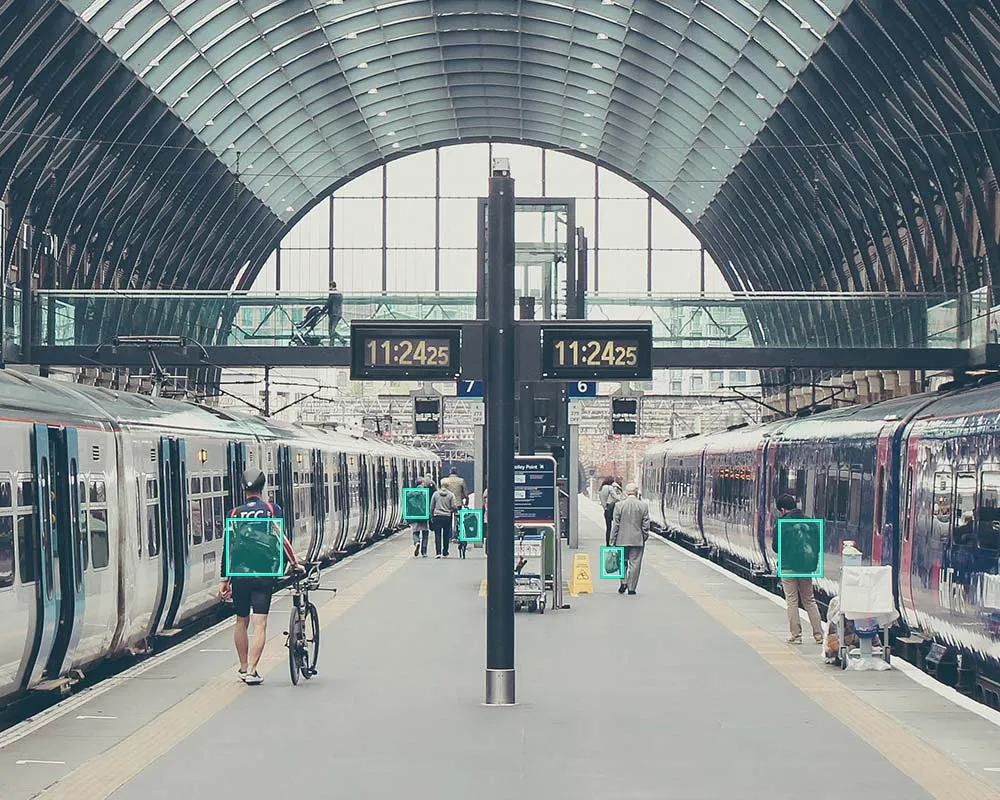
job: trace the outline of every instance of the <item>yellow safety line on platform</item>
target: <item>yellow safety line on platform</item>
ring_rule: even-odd
[[[479,597],[487,597],[487,580],[483,579],[481,582],[479,592]]]
[[[52,800],[104,800],[140,773],[154,761],[185,740],[202,725],[244,693],[255,691],[237,679],[233,666],[227,669],[131,735],[81,766],[38,796]],[[331,622],[345,613],[411,559],[408,545],[406,550],[375,569],[351,587],[341,592],[320,608],[321,630],[325,630]],[[287,677],[288,656],[282,633],[270,637],[263,656],[258,665],[258,672],[266,675],[283,665]],[[285,621],[277,622],[273,614],[269,623],[277,623],[283,631]]]
[[[818,705],[838,719],[884,756],[896,767],[935,797],[960,797],[964,800],[996,800],[1000,793],[979,780],[965,768],[927,743],[898,722],[866,703],[840,682],[825,674],[821,665],[808,662],[794,651],[801,646],[786,644],[749,620],[733,607],[703,590],[696,579],[681,568],[663,562],[661,556],[651,559],[653,568],[733,633],[740,637],[766,661]]]

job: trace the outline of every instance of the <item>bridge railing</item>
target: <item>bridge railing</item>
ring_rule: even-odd
[[[756,293],[649,295],[590,293],[586,303],[588,319],[618,321],[651,320],[656,347],[895,348],[965,348],[998,340],[1000,314],[990,313],[997,304],[982,290],[966,295],[884,293]],[[41,346],[98,346],[111,344],[116,336],[186,336],[206,346],[345,346],[352,319],[469,320],[476,318],[474,293],[399,293],[345,294],[342,318],[332,331],[326,317],[319,318],[313,327],[305,323],[326,304],[327,294],[258,292],[41,290],[34,293],[31,342]]]

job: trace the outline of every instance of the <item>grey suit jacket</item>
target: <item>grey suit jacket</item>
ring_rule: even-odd
[[[612,544],[618,546],[643,546],[649,534],[650,526],[650,517],[648,504],[634,496],[627,496],[615,505],[611,535]]]

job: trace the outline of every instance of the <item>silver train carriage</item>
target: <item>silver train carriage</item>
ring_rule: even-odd
[[[284,424],[166,399],[158,399],[0,371],[0,592],[0,704],[28,690],[64,688],[100,662],[124,654],[150,651],[159,637],[169,637],[221,605],[218,589],[224,518],[243,498],[239,477],[247,466],[259,465],[268,477],[268,498],[282,506],[286,531],[299,558],[330,560],[401,526],[400,489],[415,485],[420,474],[440,475],[440,459],[432,452],[312,427]]]
[[[764,425],[661,443],[644,453],[643,490],[655,522],[669,533],[761,584],[777,591],[776,564],[770,533],[776,523],[775,496],[786,491],[796,496],[805,515],[825,519],[825,575],[817,582],[821,595],[833,596],[839,584],[843,541],[855,540],[868,563],[892,565],[898,608],[906,628],[966,655],[983,675],[1000,676],[1000,383],[904,397],[864,406],[854,406]]]

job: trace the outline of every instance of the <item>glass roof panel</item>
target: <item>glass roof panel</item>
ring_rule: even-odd
[[[609,4],[524,0],[515,7],[503,0],[394,0],[381,4],[357,0],[65,0],[87,25],[234,171],[238,151],[241,180],[280,217],[287,220],[333,185],[377,159],[448,139],[508,137],[586,153],[654,188],[694,222],[700,217],[848,4],[849,0],[619,0]]]

